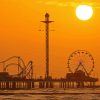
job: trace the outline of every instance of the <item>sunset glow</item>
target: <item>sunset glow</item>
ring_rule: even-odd
[[[100,28],[99,26],[100,22],[100,0],[95,0],[95,2],[87,0],[85,0],[84,4],[89,5],[91,6],[84,7],[86,11],[87,7],[89,12],[86,12],[87,15],[81,14],[83,15],[80,15],[82,11],[78,7],[78,14],[76,17],[76,9],[78,6],[83,4],[82,0],[76,1],[78,0],[0,0],[0,38],[0,61],[4,60],[12,56],[20,56],[25,61],[26,65],[28,61],[31,60],[34,62],[34,75],[37,77],[46,75],[45,74],[45,25],[39,21],[45,21],[45,13],[49,13],[51,22],[52,21],[54,21],[54,23],[50,23],[49,42],[50,48],[49,52],[50,58],[50,75],[51,73],[53,77],[65,77],[67,70],[67,61],[70,54],[74,51],[79,49],[89,51],[93,55],[95,62],[95,75],[100,75],[100,31],[98,31]],[[91,18],[90,20],[85,21],[79,20],[77,16],[81,17],[81,19],[86,20],[86,19]],[[12,71],[15,72],[15,70],[11,68]],[[43,31],[38,31],[41,30]]]

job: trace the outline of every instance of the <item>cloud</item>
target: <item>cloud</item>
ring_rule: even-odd
[[[99,8],[100,8],[100,3],[93,2],[95,3],[91,4],[94,6],[92,7]]]
[[[37,2],[37,3],[46,5],[51,6],[58,6],[63,7],[70,6],[74,6],[78,3],[72,2],[66,2],[54,1],[47,1],[43,2],[42,0],[38,1]]]
[[[55,1],[48,1],[44,3],[47,5],[55,5],[59,2]]]
[[[75,7],[80,4],[85,4],[90,5],[96,8],[100,8],[100,3],[94,2],[78,2],[72,1],[74,2],[68,2],[56,1],[52,0],[54,1],[50,0],[52,1],[45,1],[41,0],[36,2],[43,5],[44,3],[44,5],[53,6],[66,7],[68,6]]]

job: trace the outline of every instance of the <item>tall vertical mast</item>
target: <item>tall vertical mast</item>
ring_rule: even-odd
[[[47,78],[48,80],[49,76],[49,24],[54,21],[49,21],[49,14],[47,12],[45,15],[45,21],[40,21],[44,23],[45,23],[45,27],[46,39],[46,74],[45,78]]]

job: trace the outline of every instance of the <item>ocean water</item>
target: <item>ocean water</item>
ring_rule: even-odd
[[[90,88],[92,89],[88,89],[89,88],[85,89],[40,89],[24,90],[15,90],[17,91],[13,90],[11,90],[7,91],[9,90],[3,90],[5,91],[1,90],[0,93],[0,100],[100,100],[100,88],[94,89]]]

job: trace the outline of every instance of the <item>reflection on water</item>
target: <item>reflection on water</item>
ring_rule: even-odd
[[[100,100],[100,90],[99,88],[97,89],[65,89],[67,90],[61,89],[39,89],[29,90],[31,91],[27,90],[19,90],[13,91],[15,90],[6,91],[8,90],[4,91],[0,91],[0,100]],[[2,93],[4,94],[1,94]],[[12,93],[14,94],[11,94]]]

